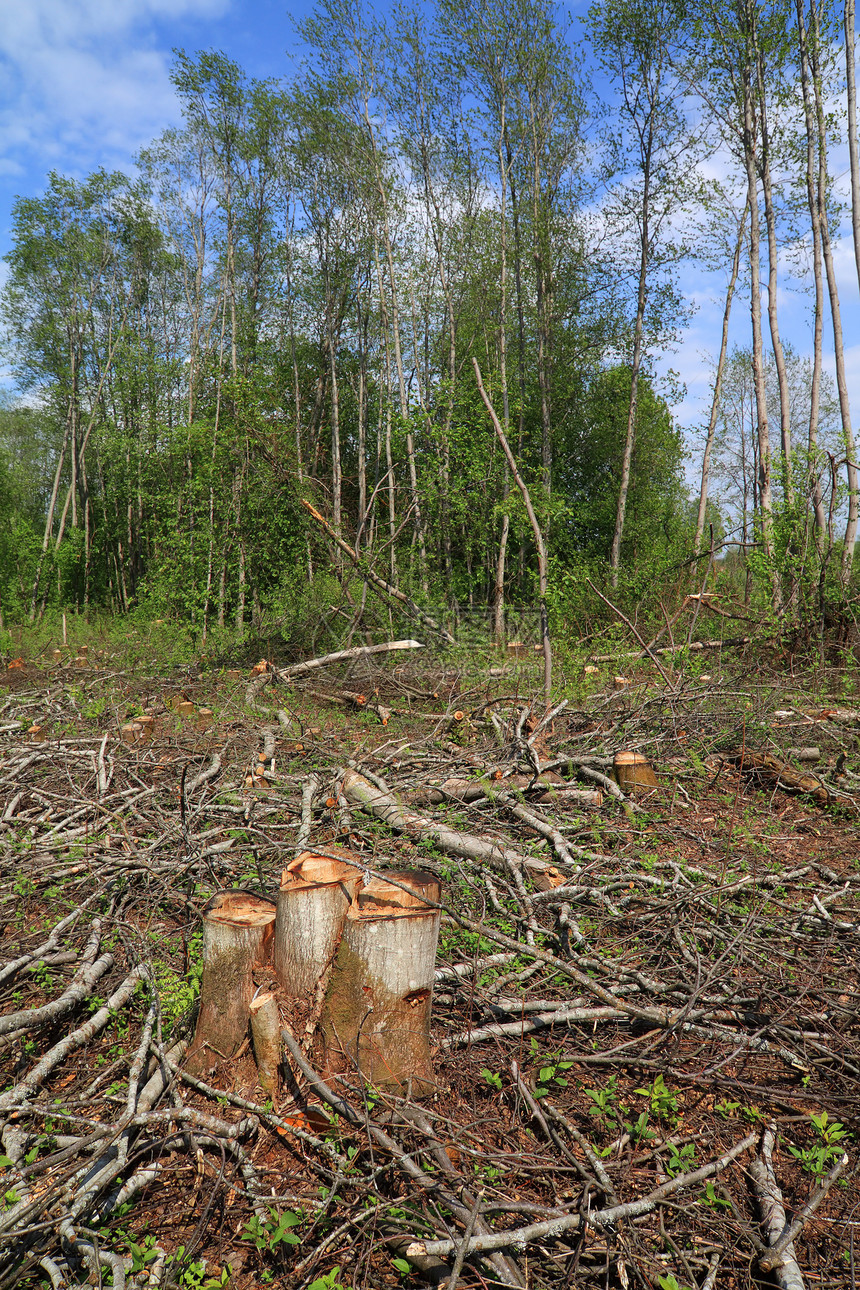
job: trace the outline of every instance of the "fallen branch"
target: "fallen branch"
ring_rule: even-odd
[[[404,807],[390,794],[386,793],[356,772],[347,769],[343,779],[343,793],[348,800],[381,820],[394,830],[431,841],[442,850],[457,856],[486,864],[508,876],[507,862],[533,873],[556,875],[558,871],[546,862],[529,857],[514,849],[486,839],[454,830]]]
[[[402,604],[415,618],[436,633],[449,645],[456,645],[456,640],[448,631],[422,609],[407,595],[387,582],[363,563],[358,553],[338,535],[325,518],[306,500],[302,498],[302,504],[315,520],[321,525],[332,540],[352,561],[360,575],[378,591]],[[356,656],[362,652],[357,650]]]
[[[347,660],[383,653],[424,648],[423,643],[410,639],[405,639],[369,646],[356,647],[336,652],[281,668],[273,669],[274,675],[281,680],[293,679],[325,666]]]
[[[775,1126],[769,1125],[762,1136],[761,1155],[750,1165],[749,1174],[754,1186],[762,1218],[762,1226],[769,1245],[774,1247],[783,1235],[787,1226],[782,1196],[773,1171],[772,1152],[775,1140]],[[795,1254],[793,1242],[787,1241],[777,1256],[774,1248],[760,1258],[763,1269],[767,1258],[767,1270],[772,1271],[782,1290],[805,1290],[805,1284]]]
[[[638,1217],[653,1211],[661,1202],[681,1189],[687,1188],[714,1176],[723,1170],[755,1142],[756,1134],[750,1134],[718,1159],[695,1171],[674,1177],[643,1198],[589,1213],[587,1217],[588,1226],[600,1230],[611,1228],[621,1220]],[[578,1230],[584,1223],[583,1215],[576,1213],[510,1231],[496,1232],[471,1238],[466,1254],[500,1250],[510,1246],[520,1248],[530,1242],[541,1239],[551,1239],[564,1233]],[[429,1242],[418,1240],[407,1247],[407,1257],[429,1255],[448,1257],[458,1249],[460,1243],[448,1240]]]

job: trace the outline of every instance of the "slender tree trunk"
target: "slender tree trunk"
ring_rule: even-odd
[[[653,144],[653,132],[649,129],[644,155],[640,258],[637,292],[637,303],[631,371],[631,386],[626,433],[622,459],[615,525],[610,554],[611,583],[614,588],[618,586],[618,574],[635,438],[635,427],[642,353],[642,343],[649,263],[650,237],[651,155]]]
[[[760,168],[768,250],[768,318],[779,392],[783,490],[785,503],[789,509],[793,507],[791,424],[789,391],[784,353],[778,323],[778,252],[775,213],[770,162],[771,144],[767,108],[766,75],[756,27],[754,6],[751,6],[752,30],[756,59],[758,114],[760,134]]]
[[[858,151],[857,110],[855,51],[855,0],[845,0],[844,9],[845,54],[847,94],[847,126],[852,198],[851,206],[854,253],[858,279],[860,284],[860,155]]]
[[[332,499],[333,507],[332,512],[335,531],[340,535],[342,526],[342,481],[341,458],[339,389],[336,366],[336,346],[330,329],[328,339],[328,347],[330,370],[331,412]]]
[[[500,295],[499,360],[503,415],[503,427],[506,437],[510,432],[510,414],[507,372],[507,250],[507,172],[503,142],[506,136],[505,108],[503,102],[501,130],[498,150],[501,184],[500,219]],[[494,584],[494,639],[498,648],[504,644],[505,576],[506,557],[510,522],[509,514],[506,508],[502,513],[501,528],[496,558]],[[507,502],[509,489],[507,463],[504,467],[503,501]]]
[[[772,591],[775,610],[782,607],[782,595],[779,573],[774,560],[772,491],[771,486],[771,461],[766,391],[761,312],[760,242],[760,222],[757,167],[755,145],[756,133],[751,80],[751,67],[747,63],[742,72],[744,120],[744,154],[751,219],[750,232],[750,272],[753,372],[756,406],[758,455],[758,484],[761,538],[763,551],[772,569]]]
[[[822,365],[824,298],[822,274],[823,261],[821,223],[818,205],[816,176],[817,128],[810,79],[809,54],[803,0],[796,0],[806,138],[806,186],[813,245],[813,275],[815,296],[812,376],[810,388],[810,408],[807,443],[807,492],[812,504],[815,544],[819,562],[824,558],[826,533],[826,513],[823,502],[820,476],[817,463],[818,449],[817,445]]]
[[[704,530],[708,493],[710,460],[719,412],[726,355],[731,311],[734,293],[739,273],[740,260],[745,234],[746,218],[749,207],[747,201],[741,217],[724,308],[720,350],[715,378],[713,395],[705,446],[703,454],[699,500],[694,547],[694,552],[698,554],[701,548]]]
[[[846,454],[846,466],[848,486],[848,512],[843,545],[840,575],[843,588],[847,587],[852,575],[854,555],[860,509],[860,499],[855,440],[852,423],[845,365],[844,345],[837,282],[830,237],[827,209],[828,176],[827,169],[826,116],[817,52],[820,42],[817,8],[812,4],[813,25],[810,62],[816,111],[818,163],[817,195],[822,248],[832,321],[837,389]]]

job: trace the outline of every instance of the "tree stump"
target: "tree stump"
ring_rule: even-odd
[[[440,912],[425,902],[439,902],[440,884],[432,874],[407,869],[389,874],[402,888],[378,876],[365,885],[349,908],[325,998],[321,1022],[325,1052],[325,1068],[330,1074],[357,1070],[370,1084],[416,1097],[429,1094],[435,1087],[430,1056],[430,1019]]]
[[[290,997],[313,1000],[319,984],[329,969],[338,947],[348,911],[362,882],[362,871],[351,861],[356,859],[351,852],[333,847],[327,856],[304,850],[284,872],[277,904],[273,957],[275,971],[279,982]]]
[[[217,1060],[225,1060],[235,1055],[248,1033],[250,1006],[254,989],[252,968],[268,961],[275,920],[275,906],[270,902],[244,891],[224,891],[213,898],[203,917],[203,968],[198,1019],[189,1059],[189,1069],[199,1071],[211,1065],[210,1054]]]
[[[660,782],[649,761],[643,754],[630,751],[621,751],[616,754],[614,760],[615,775],[621,789],[628,794],[652,791],[660,787]]]
[[[280,1055],[280,1019],[276,997],[270,990],[256,995],[252,1000],[250,1006],[250,1022],[254,1053],[258,1069],[259,1082],[264,1091],[276,1099],[278,1091]]]

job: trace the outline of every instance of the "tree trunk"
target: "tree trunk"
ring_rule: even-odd
[[[362,880],[361,870],[346,859],[352,854],[332,847],[326,855],[303,851],[284,872],[278,899],[273,952],[274,967],[280,984],[291,997],[313,1000],[318,984],[330,967],[341,938],[344,920]]]
[[[277,1097],[279,1080],[280,1046],[280,1017],[276,997],[272,992],[267,991],[255,996],[250,1005],[250,1022],[255,1060],[257,1064],[259,1082],[262,1089],[273,1098]]]
[[[372,1086],[391,1089],[411,1097],[427,1095],[435,1090],[430,1051],[430,1021],[436,952],[441,913],[426,902],[439,903],[440,884],[431,874],[407,870],[389,874],[399,886],[379,876],[370,881],[350,907],[328,987],[321,1022],[325,1048],[325,1069],[334,1073],[358,1071]]]
[[[760,220],[755,142],[755,130],[751,82],[751,70],[748,63],[743,70],[744,131],[744,153],[751,218],[750,237],[750,300],[753,344],[753,371],[756,405],[760,526],[762,546],[766,558],[772,568],[772,585],[774,608],[779,610],[782,601],[781,584],[778,570],[774,562],[773,517],[771,482],[771,463],[761,318],[760,245]]]
[[[611,583],[614,589],[618,584],[618,575],[635,437],[635,426],[638,396],[638,387],[642,357],[642,341],[646,300],[647,278],[649,266],[650,236],[651,161],[653,141],[653,128],[648,132],[643,161],[643,199],[641,221],[640,261],[637,294],[637,304],[631,372],[631,387],[626,434],[622,458],[621,474],[615,524],[610,554]]]
[[[860,157],[858,153],[855,54],[855,0],[845,0],[844,17],[846,77],[847,93],[848,139],[851,179],[852,207],[852,227],[855,261],[858,279],[860,284]]]
[[[816,114],[818,157],[818,174],[817,195],[822,249],[831,310],[837,389],[846,454],[846,464],[848,488],[848,512],[842,554],[840,577],[844,589],[851,579],[860,507],[858,470],[856,465],[855,444],[847,382],[839,296],[827,214],[827,196],[826,107],[823,99],[818,54],[820,39],[816,8],[812,5],[813,27],[810,58]]]
[[[708,493],[710,457],[713,445],[720,404],[723,376],[727,350],[728,334],[732,303],[739,272],[740,258],[745,232],[746,216],[750,205],[747,200],[739,225],[729,284],[727,290],[723,319],[720,351],[715,379],[713,396],[705,447],[703,454],[700,491],[694,547],[694,552],[698,554],[701,546],[704,530]]]
[[[233,1057],[247,1036],[253,990],[252,969],[268,959],[275,920],[275,905],[243,890],[218,893],[205,913],[203,921],[203,971],[198,1019],[189,1062],[190,1069],[199,1071]]]
[[[823,320],[824,306],[822,272],[822,239],[817,197],[816,172],[816,124],[811,94],[808,46],[804,15],[803,0],[796,0],[806,138],[806,185],[813,244],[813,276],[815,296],[812,375],[810,389],[810,409],[807,442],[807,488],[813,507],[815,543],[819,561],[823,560],[825,549],[826,514],[823,502],[820,478],[816,462],[822,362]]]

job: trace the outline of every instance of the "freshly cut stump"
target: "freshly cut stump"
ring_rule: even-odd
[[[250,1004],[250,1022],[254,1053],[258,1069],[259,1082],[264,1091],[273,1097],[277,1097],[279,1077],[280,1049],[280,1019],[276,997],[272,992],[267,991],[257,995]]]
[[[660,782],[648,759],[640,753],[629,751],[621,751],[616,754],[614,761],[615,776],[621,789],[628,794],[652,791],[660,787]]]
[[[275,906],[270,902],[243,891],[224,891],[213,898],[203,917],[203,969],[198,1019],[189,1059],[189,1070],[199,1071],[235,1055],[248,1033],[250,1006],[254,990],[252,968],[268,962],[275,921]]]
[[[330,967],[340,941],[347,913],[362,883],[362,870],[356,865],[357,857],[346,849],[330,848],[330,854],[322,855],[305,850],[284,870],[278,899],[273,952],[274,967],[279,983],[291,998],[313,1000],[318,986]]]
[[[325,1069],[331,1074],[357,1070],[372,1085],[420,1097],[435,1090],[430,1051],[430,1023],[435,961],[441,913],[426,903],[440,901],[440,884],[432,874],[407,869],[389,874],[401,887],[381,877],[374,878],[361,890],[349,910],[325,998],[321,1022],[325,1051]]]

